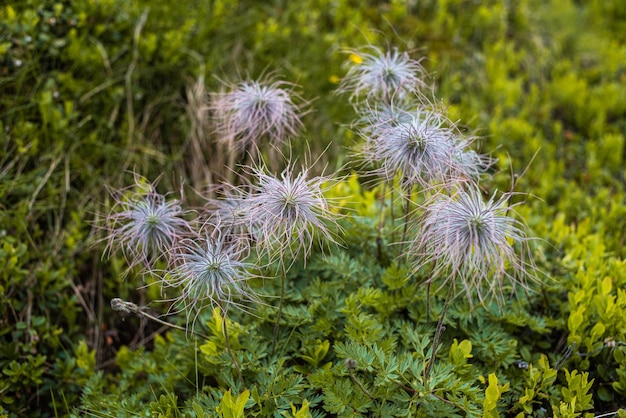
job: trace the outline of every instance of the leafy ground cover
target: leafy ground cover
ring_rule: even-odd
[[[626,120],[626,6],[618,0],[360,2],[315,0],[296,2],[201,1],[157,2],[24,0],[0,8],[0,135],[3,151],[0,157],[0,312],[0,414],[6,416],[554,416],[564,417],[621,415],[626,404],[626,274],[624,269]],[[119,197],[124,202],[149,189],[182,202],[187,218],[201,212],[206,200],[217,198],[215,184],[249,180],[239,167],[252,157],[217,140],[209,99],[247,78],[285,80],[303,110],[302,125],[283,152],[302,163],[317,159],[310,176],[338,172],[343,180],[327,182],[324,195],[335,206],[339,245],[312,246],[308,257],[254,268],[250,288],[268,297],[246,309],[202,309],[191,331],[185,311],[172,315],[154,275],[145,275],[137,264],[130,270],[121,251],[106,257],[106,232],[99,228]],[[531,254],[542,279],[498,303],[459,296],[449,301],[446,287],[426,285],[432,266],[407,263],[403,235],[405,201],[351,162],[361,142],[355,99],[337,92],[350,69],[361,64],[367,47],[405,52],[423,67],[428,99],[437,101],[464,136],[478,138],[471,147],[497,160],[480,186],[487,192],[515,190],[515,210],[532,238]],[[279,173],[285,161],[268,148],[261,151]],[[412,215],[424,203],[416,195]],[[157,269],[167,269],[166,261],[157,259]],[[188,329],[175,329],[153,318]]]

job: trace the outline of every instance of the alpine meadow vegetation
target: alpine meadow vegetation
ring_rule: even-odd
[[[421,1],[223,1],[27,0],[0,5],[0,228],[0,417],[488,417],[626,417],[626,293],[625,236],[626,5],[621,0]]]

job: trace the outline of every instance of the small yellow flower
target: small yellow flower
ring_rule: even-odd
[[[328,80],[329,80],[330,83],[335,84],[339,84],[340,80],[340,79],[336,74],[335,76],[334,74],[330,76]]]
[[[360,64],[363,63],[363,59],[360,55],[353,53],[349,56],[350,61],[351,61],[356,64]]]

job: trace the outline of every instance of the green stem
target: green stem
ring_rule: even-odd
[[[242,374],[241,369],[238,362],[231,349],[228,331],[227,325],[227,321],[226,312],[220,304],[220,309],[222,313],[222,328],[225,341],[225,345],[228,353],[232,360],[238,375],[240,381],[243,387],[244,382]]]
[[[406,197],[405,195],[406,201],[404,219],[403,232],[402,239],[400,243],[401,245],[401,249],[400,253],[402,254],[406,240],[408,232],[408,223],[409,223],[412,194],[412,186],[408,185],[405,191]],[[402,259],[406,261],[407,257],[406,256]]]
[[[285,267],[281,262],[282,267],[281,276],[281,292],[278,312],[277,313],[276,321],[274,327],[272,345],[272,353],[275,352],[278,337],[279,325],[282,313],[284,303],[285,295],[285,290],[286,274]]]
[[[432,354],[424,373],[424,381],[426,382],[429,378],[432,368],[434,364],[437,352],[438,346],[440,342],[443,331],[443,322],[447,311],[449,306],[450,301],[454,292],[454,280],[452,283],[448,291],[437,325],[433,342]]]
[[[364,394],[365,394],[373,401],[375,400],[373,396],[355,376],[352,370],[348,370],[350,376],[352,379],[354,381]]]
[[[380,203],[380,210],[378,228],[376,241],[377,247],[377,253],[379,262],[383,261],[382,260],[382,251],[383,237],[382,239],[384,223],[385,215],[385,198],[387,186],[387,183],[384,183],[383,190],[381,194]],[[392,218],[393,220],[393,213]]]
[[[431,293],[430,295],[431,287],[431,282],[430,279],[427,283],[426,296],[426,321],[429,322],[430,322],[430,299]]]
[[[209,339],[209,337],[201,333],[199,333],[193,330],[189,331],[187,328],[166,322],[143,311],[142,308],[131,302],[127,302],[119,298],[113,298],[111,301],[111,308],[115,311],[121,311],[127,313],[133,313],[139,315],[168,327],[191,333],[201,338],[205,339]]]

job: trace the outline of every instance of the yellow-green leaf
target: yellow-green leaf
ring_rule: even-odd
[[[605,325],[601,322],[597,322],[591,330],[590,335],[591,333],[591,340],[595,342],[596,341],[598,340],[603,336],[606,329]]]
[[[292,403],[290,404],[293,417],[294,418],[309,418],[312,416],[309,411],[309,407],[310,403],[307,399],[304,399],[301,406],[300,410],[297,410],[296,406]]]
[[[245,405],[250,395],[250,391],[248,390],[244,391],[235,398],[231,393],[230,389],[226,392],[225,392],[220,403],[216,409],[218,413],[221,418],[242,418],[246,415],[244,413]]]

